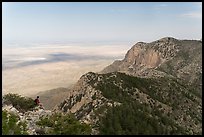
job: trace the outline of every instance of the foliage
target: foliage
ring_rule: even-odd
[[[64,115],[60,113],[55,113],[49,117],[41,118],[40,121],[37,122],[37,126],[38,125],[44,128],[46,127],[50,127],[50,130],[47,131],[46,134],[55,135],[89,135],[91,132],[91,127],[89,125],[82,123],[79,122],[72,114],[68,114]]]
[[[122,103],[122,105],[113,107],[113,108],[109,107],[107,112],[105,116],[100,117],[100,134],[108,134],[112,135],[116,134],[123,135],[121,134],[128,135],[154,135],[187,134],[189,133],[183,129],[185,128],[178,125],[173,118],[174,114],[164,114],[164,112],[161,105],[157,106],[152,106],[149,104],[143,104],[138,100],[134,98],[136,90],[137,88],[140,93],[148,94],[151,99],[156,100],[169,106],[175,109],[179,109],[180,105],[187,99],[186,93],[192,96],[192,95],[187,86],[180,82],[172,78],[159,78],[155,79],[151,78],[140,78],[126,75],[124,73],[114,73],[104,74],[101,82],[98,82],[95,88],[101,91],[104,97],[111,100]],[[187,98],[192,100],[192,98]]]
[[[182,82],[172,78],[166,78],[168,77],[155,79],[153,78],[142,78],[131,76],[121,73],[116,73],[117,77],[111,78],[110,80],[109,76],[113,74],[111,73],[104,75],[103,82],[98,83],[96,87],[95,88],[101,91],[102,91],[103,96],[114,101],[121,102],[128,101],[128,99],[129,95],[133,95],[136,89],[150,96],[152,99],[157,100],[162,103],[166,104],[173,107],[186,97],[187,97],[193,101],[194,101],[193,96],[194,96],[188,87],[183,83]],[[120,85],[120,87],[118,83],[122,83]],[[177,100],[174,99],[177,98]]]
[[[3,111],[2,112],[2,135],[26,135],[28,134],[26,130],[26,123],[24,122],[19,122],[17,125],[18,117],[16,115],[8,113],[9,112]]]
[[[136,101],[129,102],[125,101],[122,105],[111,108],[108,109],[107,114],[103,117],[100,118],[100,134],[111,135],[156,135],[177,134],[185,134],[185,132],[182,128],[178,126],[169,118],[165,116],[164,116],[162,112],[156,109],[154,111],[153,109],[151,113],[150,114],[148,108],[144,105],[143,105]]]
[[[26,97],[22,97],[21,95],[9,93],[9,94],[4,95],[3,99],[5,100],[5,104],[11,104],[17,109],[20,111],[26,111],[31,110],[36,106],[33,99],[31,98]]]

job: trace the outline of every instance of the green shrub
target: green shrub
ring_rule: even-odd
[[[31,110],[36,106],[33,99],[31,98],[26,97],[22,97],[22,96],[17,94],[13,94],[9,93],[9,94],[4,95],[5,104],[11,104],[17,109],[20,111],[26,111]]]
[[[52,127],[44,134],[57,135],[87,135],[91,134],[91,127],[89,125],[81,123],[73,116],[75,115],[69,114],[64,115],[60,113],[56,113],[50,116],[45,118],[41,118],[41,120],[37,122],[37,126],[38,125],[44,128],[45,127]]]
[[[96,92],[92,97],[93,100],[96,100]]]
[[[8,112],[4,111],[2,111],[2,135],[26,135],[28,134],[26,130],[26,123],[20,122],[17,124],[18,118],[16,115],[12,114],[8,114]]]
[[[177,126],[171,119],[167,117],[162,115],[163,114],[162,112],[158,110],[154,110],[154,112],[152,112],[152,116],[150,116],[148,111],[145,106],[142,105],[135,101],[136,102],[129,103],[125,103],[119,106],[109,108],[105,116],[104,117],[100,117],[100,122],[99,130],[100,134],[105,135],[159,135],[180,134],[186,134],[184,130],[180,127]],[[172,128],[176,127],[180,129],[176,130],[172,131],[171,129],[167,129],[167,126]]]

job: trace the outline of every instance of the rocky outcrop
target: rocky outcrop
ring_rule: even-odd
[[[27,125],[27,131],[29,135],[36,135],[45,133],[45,130],[47,129],[43,129],[37,125],[36,124],[37,120],[38,122],[41,117],[44,117],[49,116],[53,113],[49,110],[39,109],[41,108],[37,107],[32,111],[26,111],[25,113],[19,112],[16,108],[11,105],[4,105],[2,108],[3,111],[8,111],[6,112],[11,113],[15,115],[19,118],[19,121],[17,123],[21,121],[21,122],[25,122]]]
[[[127,53],[122,61],[116,61],[112,64],[104,69],[102,72],[102,73],[106,73],[118,71],[125,72],[136,76],[140,75],[143,71],[145,71],[149,69],[154,69],[156,68],[166,61],[174,57],[179,50],[179,41],[173,38],[164,38],[157,41],[150,43],[139,42],[134,45]]]

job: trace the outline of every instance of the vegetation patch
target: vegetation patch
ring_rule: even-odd
[[[19,119],[18,116],[17,116],[13,114],[11,114],[6,111],[2,111],[2,135],[26,135],[28,134],[26,130],[26,124],[25,122],[21,122],[17,123]]]
[[[54,135],[90,135],[91,133],[91,127],[87,124],[81,123],[75,118],[73,114],[66,114],[64,115],[60,113],[56,113],[48,117],[42,118],[37,123],[37,125],[41,126],[42,128],[49,127],[49,130],[46,131],[45,134]]]
[[[14,107],[21,112],[24,112],[29,110],[33,110],[34,108],[35,107],[36,107],[34,100],[31,98],[26,97],[22,97],[21,95],[9,93],[9,94],[4,95],[3,100],[4,98],[4,104],[10,105],[11,103],[13,106]]]

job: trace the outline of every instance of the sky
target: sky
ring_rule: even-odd
[[[19,44],[48,43],[46,44],[61,43],[65,44],[72,43],[95,43],[96,45],[100,43],[105,44],[120,44],[135,43],[139,41],[150,42],[165,37],[170,36],[179,39],[202,39],[202,2],[176,2],[172,3],[164,2],[121,2],[85,2],[87,3],[79,2],[58,2],[60,3],[52,2],[21,2],[17,3],[13,2],[3,2],[2,7],[2,32],[3,46],[7,45],[7,43]]]

